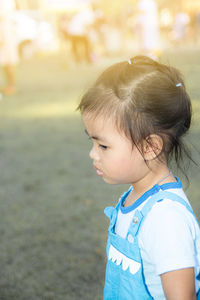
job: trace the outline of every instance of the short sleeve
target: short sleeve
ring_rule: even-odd
[[[160,275],[167,272],[190,267],[195,267],[195,249],[194,242],[195,234],[194,217],[182,204],[166,199],[157,203],[156,203],[143,222],[139,235],[139,243],[144,260],[148,263],[152,264],[157,275]]]

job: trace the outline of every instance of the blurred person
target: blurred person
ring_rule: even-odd
[[[199,43],[200,39],[200,11],[198,11],[196,15],[196,32],[197,40]]]
[[[68,39],[68,28],[69,18],[67,14],[65,14],[60,17],[58,27],[59,31],[64,39]]]
[[[193,27],[194,34],[193,35],[195,44],[198,45],[200,41],[200,11],[198,11],[194,13],[192,17],[193,23],[192,21],[191,27]]]
[[[160,28],[165,34],[168,39],[168,36],[171,31],[172,26],[173,22],[173,18],[172,13],[169,8],[163,8],[160,13]]]
[[[172,37],[173,43],[174,41],[176,45],[182,45],[184,41],[185,42],[188,32],[188,26],[190,22],[190,18],[188,14],[187,13],[183,11],[179,11],[175,16],[172,32]]]
[[[68,37],[71,43],[72,50],[74,58],[77,63],[84,61],[88,62],[89,64],[91,61],[91,53],[90,36],[89,38],[90,33],[90,29],[95,19],[94,13],[91,7],[89,5],[88,7],[74,14],[67,24],[67,29],[65,29],[65,33]]]
[[[121,52],[124,48],[124,46],[122,42],[122,33],[120,29],[119,28],[119,21],[117,20],[113,20],[111,21],[107,20],[107,22],[103,25],[102,30],[104,40],[105,50],[105,54],[108,56],[112,56],[117,53],[121,53]]]
[[[157,5],[155,1],[153,0],[139,0],[137,6],[137,11],[136,30],[136,34],[138,37],[140,50],[145,54],[150,56],[156,59],[160,57],[161,51],[160,35],[159,28],[158,16]]]
[[[15,4],[14,0],[0,0],[0,63],[3,69],[6,81],[6,86],[1,89],[1,92],[6,95],[13,95],[16,91],[16,68],[18,61],[18,49],[14,22],[13,17],[13,13],[15,8]]]
[[[168,8],[162,8],[160,12],[160,22],[159,20],[160,26],[160,30],[162,37],[162,45],[164,45],[164,47],[171,47],[170,40],[171,30],[172,32],[173,18],[172,11]]]
[[[19,59],[27,58],[31,57],[34,53],[35,50],[34,43],[38,37],[38,23],[34,18],[30,16],[25,12],[20,10],[16,10],[14,13],[14,20],[16,27],[17,39],[18,47]]]
[[[84,95],[78,107],[81,112],[85,130],[92,143],[90,154],[96,174],[109,184],[129,184],[130,188],[122,196],[115,207],[107,207],[104,212],[110,219],[107,244],[107,262],[104,291],[104,300],[150,300],[154,299],[167,300],[200,300],[200,228],[179,178],[173,175],[169,168],[169,162],[173,157],[181,171],[185,160],[182,154],[191,159],[190,155],[185,147],[183,138],[190,128],[192,113],[190,97],[187,93],[183,79],[179,71],[171,66],[161,64],[145,56],[136,56],[131,59],[112,65],[103,72],[88,91]]]
[[[197,28],[199,29],[197,29],[200,35],[200,11],[198,11],[196,15],[196,20]]]

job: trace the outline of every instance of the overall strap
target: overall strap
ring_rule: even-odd
[[[109,230],[111,230],[115,224],[116,223],[118,211],[121,204],[130,192],[131,191],[133,187],[131,186],[128,191],[124,192],[120,199],[119,200],[116,206],[117,207],[106,207],[104,210],[105,215],[110,219],[110,223]]]
[[[159,192],[153,195],[147,202],[142,209],[141,212],[144,218],[145,218],[148,213],[152,208],[155,203],[158,202],[159,202],[165,199],[169,199],[178,202],[186,207],[187,210],[194,215],[195,219],[197,220],[197,219],[190,205],[181,197],[174,193],[166,191],[159,191]]]
[[[122,203],[126,198],[133,188],[132,186],[127,190],[129,191],[124,192],[120,198],[116,206],[114,207],[106,207],[104,210],[105,215],[111,220],[113,215],[113,214],[114,211],[118,211],[120,206],[122,205]]]

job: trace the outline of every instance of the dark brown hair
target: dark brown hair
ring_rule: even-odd
[[[106,118],[113,117],[119,130],[122,131],[132,140],[133,144],[137,145],[148,139],[151,134],[157,134],[163,139],[163,146],[162,153],[167,160],[174,154],[176,161],[179,167],[179,161],[182,157],[184,151],[189,158],[190,156],[182,142],[182,138],[189,129],[191,122],[191,101],[186,91],[184,82],[179,71],[173,67],[162,64],[155,61],[148,57],[142,56],[136,56],[130,60],[114,64],[103,72],[94,84],[83,97],[78,107],[82,113],[90,113],[94,118],[100,115]]]

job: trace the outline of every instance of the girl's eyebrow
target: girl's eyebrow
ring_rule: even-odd
[[[97,141],[101,140],[102,142],[106,142],[106,140],[100,137],[96,136],[90,136],[87,130],[85,128],[85,133],[91,138],[95,140],[99,140]]]

